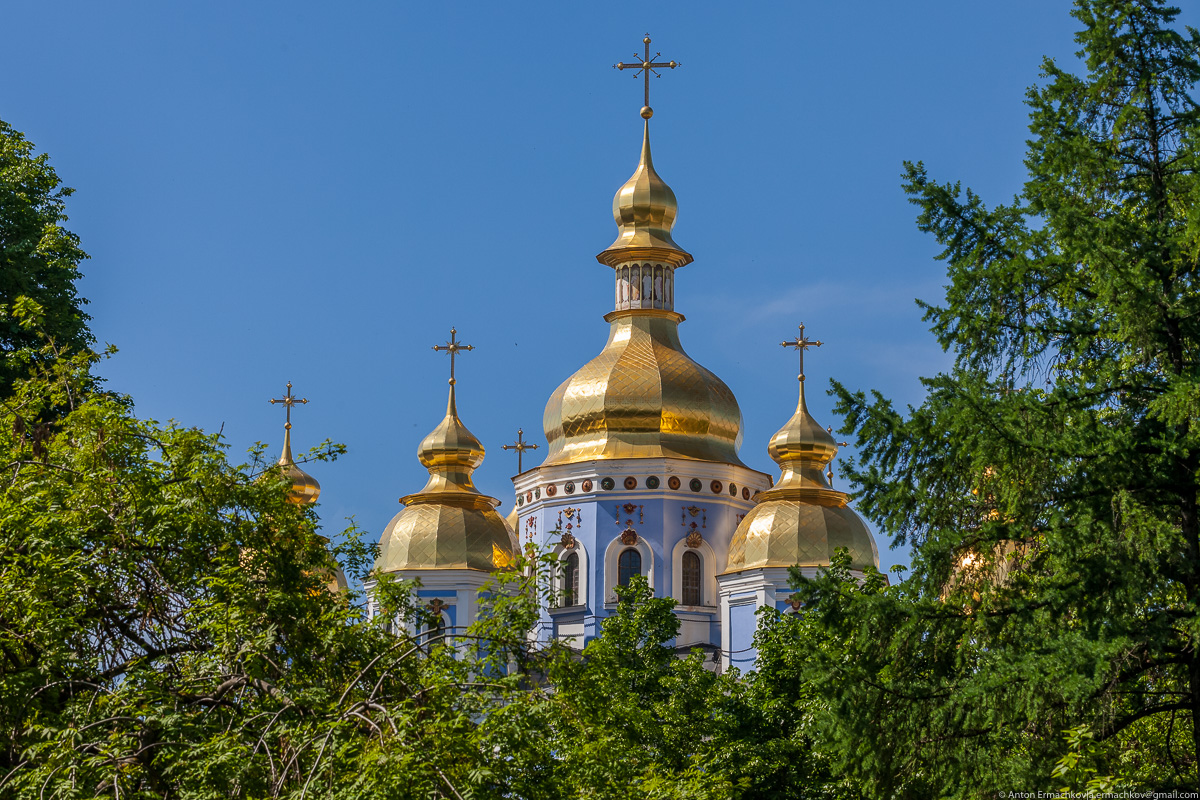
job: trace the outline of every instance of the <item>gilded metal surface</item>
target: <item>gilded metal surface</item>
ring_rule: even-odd
[[[291,503],[299,505],[308,505],[316,502],[320,493],[320,486],[316,479],[295,465],[290,442],[290,431],[292,427],[290,420],[290,412],[296,404],[308,404],[308,400],[295,397],[292,393],[292,385],[289,380],[286,387],[287,391],[282,399],[269,399],[271,404],[282,404],[285,409],[285,438],[282,453],[278,464],[289,479],[291,484],[287,499]]]
[[[657,261],[677,267],[690,263],[694,258],[674,242],[671,232],[678,210],[675,194],[656,172],[652,162],[647,120],[644,126],[644,134],[640,161],[633,175],[615,194],[613,204],[613,214],[619,230],[616,240],[596,258],[602,263],[615,267],[624,262],[640,260]]]
[[[741,442],[741,412],[731,390],[718,377],[691,359],[682,349],[677,331],[680,315],[666,311],[642,310],[611,312],[606,318],[611,324],[609,339],[602,352],[556,389],[547,403],[543,423],[549,449],[543,466],[606,459],[653,457],[675,457],[744,466],[736,454]]]
[[[848,548],[852,568],[862,570],[868,565],[878,567],[878,551],[872,535],[856,512],[846,504],[849,496],[830,487],[824,468],[838,453],[837,444],[829,432],[814,420],[806,404],[802,371],[797,409],[791,418],[770,440],[768,452],[781,468],[781,477],[772,488],[757,495],[757,504],[738,525],[730,544],[726,572],[732,573],[754,568],[771,567],[829,565],[837,547]],[[801,338],[781,344],[798,348],[802,359],[805,348],[817,345],[807,340],[801,326]]]
[[[739,525],[730,544],[726,572],[734,572],[764,567],[829,565],[837,547],[847,547],[851,558],[851,568],[862,570],[868,565],[878,567],[878,553],[872,536],[855,511],[847,506],[829,506],[786,499],[779,499],[760,503],[751,510]]]
[[[424,569],[474,569],[488,571],[509,565],[517,548],[516,536],[495,509],[500,502],[479,492],[472,482],[472,473],[482,463],[485,453],[483,446],[458,417],[455,399],[455,387],[452,379],[445,418],[420,444],[418,457],[429,472],[429,480],[419,492],[400,498],[406,507],[391,520],[381,538],[376,568],[385,571]]]

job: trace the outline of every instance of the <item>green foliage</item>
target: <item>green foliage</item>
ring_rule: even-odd
[[[933,331],[955,358],[953,371],[926,380],[927,399],[902,413],[883,398],[834,387],[862,456],[851,474],[863,510],[895,539],[915,545],[912,579],[880,592],[852,591],[833,575],[809,589],[810,611],[839,644],[821,655],[840,764],[879,797],[979,796],[988,790],[1049,787],[1072,746],[1081,761],[1073,766],[1138,787],[1196,787],[1200,724],[1200,430],[1195,422],[1200,405],[1200,203],[1200,111],[1190,95],[1200,77],[1200,34],[1170,27],[1177,13],[1158,0],[1080,0],[1074,13],[1084,26],[1077,38],[1089,73],[1081,78],[1046,60],[1043,85],[1030,90],[1029,180],[1013,203],[989,208],[971,191],[932,181],[921,164],[906,164],[905,189],[920,210],[918,225],[941,242],[950,280],[944,304],[924,306]],[[1094,736],[1087,748],[1064,744],[1064,733],[1082,728]]]
[[[64,201],[74,190],[62,186],[46,155],[33,155],[33,144],[0,119],[0,396],[9,394],[15,380],[23,375],[30,360],[38,358],[42,345],[39,332],[47,334],[59,350],[74,353],[85,349],[94,341],[87,327],[88,316],[81,309],[86,300],[77,295],[75,283],[80,276],[79,263],[88,256],[80,249],[78,237],[61,226],[67,220]]]
[[[497,755],[486,743],[485,715],[509,704],[522,679],[497,673],[497,654],[520,650],[536,600],[501,584],[490,594],[490,613],[473,629],[429,642],[366,620],[350,595],[326,591],[333,555],[353,574],[364,574],[375,555],[352,528],[331,556],[317,530],[314,510],[287,502],[287,482],[277,470],[262,477],[228,463],[219,439],[204,432],[137,420],[124,399],[90,391],[89,354],[36,360],[38,371],[0,409],[0,701],[0,796],[19,798],[115,796],[188,798],[331,797],[343,798],[468,796],[472,786],[483,785]],[[386,586],[380,594],[384,615],[416,612],[407,586]]]

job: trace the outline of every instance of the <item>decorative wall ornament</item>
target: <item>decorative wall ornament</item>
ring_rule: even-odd
[[[601,480],[601,488],[606,491],[612,490],[615,486],[615,482],[613,478],[609,477],[606,477]]]
[[[799,596],[797,595],[792,595],[787,598],[787,602],[792,611],[799,611],[803,604]]]
[[[620,535],[621,543],[627,546],[633,546],[637,544],[638,540],[638,534],[631,528],[626,528]]]
[[[660,484],[660,479],[656,476],[650,476],[646,478],[646,484],[647,488],[652,489],[657,489]]]
[[[564,527],[568,533],[576,527],[576,523],[581,523],[582,519],[580,509],[568,507],[559,511],[558,516],[558,522],[556,530],[562,531]],[[564,524],[564,515],[567,521]]]
[[[736,518],[737,524],[741,524],[742,519],[743,521],[746,515],[745,513],[741,513],[736,515]]]
[[[743,487],[741,491],[742,497],[745,500],[749,500],[751,495],[750,496],[750,491],[748,487]]]
[[[535,488],[534,493],[534,497],[540,499],[541,495],[541,491],[540,486],[539,488]]]
[[[706,528],[706,509],[694,506],[685,507],[681,512],[681,525],[692,530],[699,528]],[[694,518],[699,516],[701,521],[698,526]],[[693,519],[689,522],[688,517],[689,513]]]
[[[444,609],[448,608],[448,605],[440,598],[434,598],[427,604],[427,608],[430,613],[436,617],[440,615]]]
[[[581,489],[584,492],[591,492],[593,488],[593,481],[590,479],[586,479],[582,482]]]
[[[546,493],[548,497],[554,497],[557,493],[557,486],[554,484],[549,484],[546,488]]]
[[[531,490],[526,493],[526,501],[528,502],[532,502],[533,498],[533,494]]]
[[[626,490],[632,490],[637,488],[638,482],[635,477],[629,476],[624,479],[623,485]]]
[[[702,534],[697,530],[693,530],[688,533],[685,539],[686,546],[694,549],[699,547],[703,542]]]
[[[626,503],[619,507],[624,510],[626,514],[632,514],[634,510],[638,507],[635,503]]]
[[[673,490],[679,490],[681,483],[680,479],[676,476],[670,476],[668,479],[668,487]]]
[[[575,490],[575,485],[573,481],[569,481],[564,484],[564,491],[568,494],[573,494]]]
[[[729,493],[732,497],[737,495],[737,488],[735,484],[731,483],[728,488],[729,488]]]
[[[536,516],[529,516],[526,521],[526,536],[528,541],[532,542],[535,536],[537,527]]]
[[[521,506],[525,503],[524,498],[522,495],[518,495],[516,499],[517,505]]]
[[[577,543],[576,538],[571,533],[567,532],[560,535],[560,545],[566,550],[571,550],[575,548]]]
[[[700,492],[703,487],[702,480],[693,477],[689,484],[689,488],[694,492]]]
[[[710,488],[713,493],[717,494],[721,493],[723,486],[722,482],[718,480],[713,480],[710,484]]]

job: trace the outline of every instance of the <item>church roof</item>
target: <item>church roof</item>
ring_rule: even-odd
[[[795,413],[771,439],[767,451],[782,469],[780,478],[771,489],[758,495],[756,504],[737,527],[730,544],[726,568],[726,574],[763,567],[821,566],[830,564],[836,548],[843,547],[849,551],[852,569],[861,570],[868,566],[878,567],[878,551],[872,535],[860,517],[848,504],[848,495],[832,488],[825,470],[838,452],[838,446],[831,434],[816,422],[806,404],[804,376],[801,371],[798,403]],[[801,325],[801,339],[783,344],[801,349],[821,344],[804,339]]]
[[[500,502],[479,492],[472,482],[472,474],[484,459],[485,451],[481,443],[464,425],[457,413],[454,378],[451,378],[446,414],[440,423],[420,444],[417,455],[430,474],[422,490],[399,499],[406,507],[391,520],[381,537],[380,553],[375,565],[379,571],[431,569],[469,569],[489,571],[507,566],[516,554],[516,537],[495,509]]]
[[[676,196],[654,169],[649,143],[649,110],[647,106],[640,161],[633,175],[617,192],[613,205],[619,236],[597,259],[617,270],[618,290],[623,283],[639,299],[635,302],[618,301],[618,308],[604,318],[611,324],[608,341],[603,350],[557,388],[546,405],[542,424],[549,445],[543,466],[603,459],[670,457],[743,465],[738,456],[742,424],[741,411],[731,390],[720,378],[693,360],[682,348],[677,329],[684,316],[673,312],[673,271],[693,259],[674,242],[671,233],[677,211]]]

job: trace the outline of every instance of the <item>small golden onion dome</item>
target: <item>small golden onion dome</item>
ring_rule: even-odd
[[[543,425],[548,444],[545,465],[576,463],[590,460],[647,457],[673,457],[745,466],[738,457],[742,434],[742,414],[733,393],[720,378],[691,359],[682,349],[677,330],[681,316],[669,310],[614,311],[605,317],[612,327],[604,349],[553,392],[544,411]]]
[[[806,405],[803,377],[801,378],[798,405],[794,414],[781,429],[773,435],[768,446],[768,455],[782,468],[781,478],[775,487],[826,485],[823,469],[836,456],[838,449],[832,435],[814,420]]]
[[[615,194],[613,204],[613,214],[619,230],[616,240],[596,258],[602,263],[614,267],[623,262],[644,259],[667,263],[677,267],[690,263],[694,258],[674,242],[671,232],[678,210],[675,194],[656,172],[652,162],[647,120],[644,126],[644,135],[640,161],[633,175]]]
[[[509,513],[505,517],[505,522],[509,528],[511,534],[515,537],[517,537],[517,530],[519,523],[519,510],[515,502]]]
[[[320,486],[318,481],[295,464],[290,443],[290,423],[285,429],[285,438],[282,454],[278,464],[291,484],[287,498],[288,502],[299,505],[308,505],[316,502],[320,494]]]
[[[472,472],[482,463],[485,453],[483,446],[458,418],[454,386],[452,382],[445,418],[421,443],[418,452],[420,461],[429,470],[429,480],[420,491],[399,499],[406,507],[391,520],[382,534],[376,568],[384,572],[427,569],[470,569],[489,571],[510,565],[517,548],[515,536],[495,509],[499,501],[480,493],[472,483]]]
[[[836,548],[843,547],[849,551],[852,569],[862,570],[869,566],[878,567],[878,551],[873,537],[864,522],[848,504],[848,495],[831,488],[822,470],[838,452],[832,436],[813,419],[806,404],[802,380],[796,414],[772,437],[768,451],[781,468],[781,477],[773,488],[758,495],[756,504],[737,527],[729,547],[726,574],[764,567],[823,566],[830,564]]]

